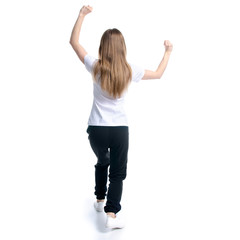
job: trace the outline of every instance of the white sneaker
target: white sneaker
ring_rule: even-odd
[[[94,202],[94,206],[97,212],[103,212],[104,208],[105,202]]]
[[[112,217],[107,215],[106,227],[109,228],[115,229],[119,229],[124,228],[124,224],[122,220],[117,216],[115,217],[117,218],[112,218]]]

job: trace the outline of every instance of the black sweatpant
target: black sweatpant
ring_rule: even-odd
[[[106,205],[104,209],[105,212],[112,212],[116,213],[120,211],[121,207],[120,203],[122,194],[123,181],[126,177],[127,164],[127,160],[129,141],[129,134],[127,126],[108,127],[104,126],[89,126],[87,130],[89,137],[90,144],[97,158],[97,163],[95,166],[95,194],[97,199],[105,199],[106,194],[107,192],[107,200]],[[108,170],[109,165],[110,166],[109,173],[109,186],[107,190]]]

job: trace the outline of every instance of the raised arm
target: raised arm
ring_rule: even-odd
[[[79,42],[79,38],[82,24],[85,17],[88,13],[92,12],[92,7],[88,6],[83,6],[80,11],[78,17],[74,26],[72,32],[70,40],[70,43],[76,53],[83,64],[84,62],[84,57],[85,57],[87,53],[86,51]]]
[[[163,57],[156,71],[146,70],[145,69],[145,73],[142,79],[144,80],[153,79],[160,79],[164,72],[167,66],[172,50],[173,46],[170,41],[166,40],[164,41],[165,51],[165,52]]]

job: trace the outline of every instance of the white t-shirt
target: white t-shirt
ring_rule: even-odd
[[[92,108],[88,122],[88,125],[95,126],[128,126],[127,116],[124,109],[124,105],[127,92],[124,93],[121,97],[116,99],[109,95],[106,91],[102,90],[99,81],[93,81],[93,94],[94,96]],[[144,75],[144,69],[141,68],[134,65],[130,64],[132,71],[132,82],[139,82]],[[84,63],[87,70],[93,75],[93,67],[97,60],[93,57],[88,54],[84,57]]]

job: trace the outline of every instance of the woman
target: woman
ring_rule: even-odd
[[[90,144],[97,158],[97,163],[95,166],[95,193],[97,200],[94,204],[96,211],[105,211],[107,215],[107,220],[106,227],[113,228],[122,228],[123,224],[116,214],[122,209],[120,203],[122,192],[122,185],[123,181],[126,177],[128,146],[128,128],[127,117],[124,110],[124,100],[126,95],[126,91],[131,81],[136,82],[147,79],[159,79],[162,75],[167,65],[172,49],[172,44],[168,41],[164,41],[165,51],[163,58],[156,71],[145,70],[134,65],[130,64],[126,61],[126,48],[124,39],[120,31],[116,29],[110,29],[105,31],[101,39],[99,50],[99,59],[95,59],[88,54],[79,42],[79,37],[82,23],[86,15],[93,11],[89,5],[81,8],[79,15],[72,31],[70,42],[74,50],[86,68],[92,75],[94,79],[94,98],[91,113],[89,118],[87,131],[89,135]],[[108,169],[109,165],[109,186],[107,190]],[[104,200],[107,192],[107,200],[105,208],[104,206]]]

